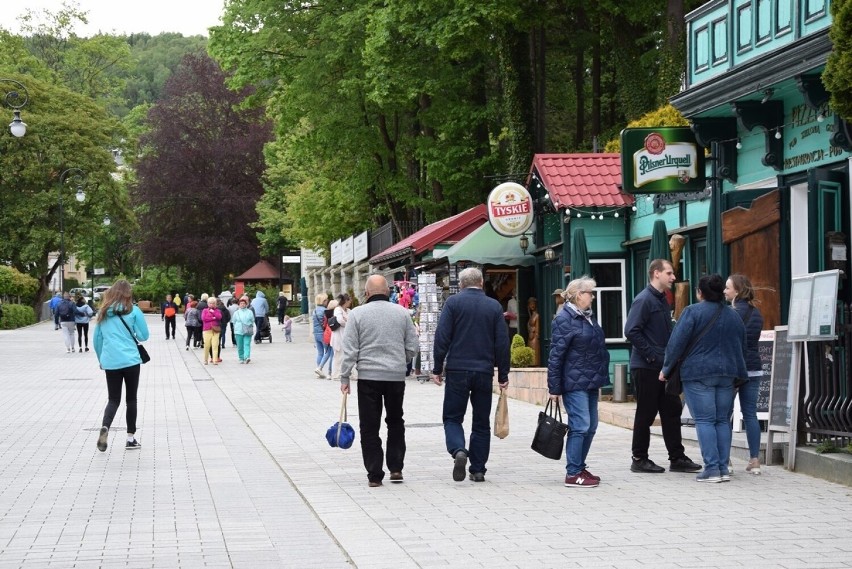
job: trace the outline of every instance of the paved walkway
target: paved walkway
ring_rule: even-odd
[[[328,447],[323,433],[336,419],[340,401],[338,385],[313,377],[314,348],[305,325],[294,326],[294,343],[286,344],[276,326],[273,343],[254,347],[250,366],[237,365],[235,349],[225,349],[223,365],[202,366],[199,350],[184,351],[182,329],[177,341],[166,341],[160,321],[150,316],[152,362],[144,366],[139,397],[139,452],[123,450],[124,406],[120,407],[106,453],[94,447],[107,393],[93,352],[66,354],[58,331],[48,322],[0,336],[0,568],[23,567],[292,568],[523,567],[670,568],[748,567],[819,568],[852,567],[852,491],[848,488],[768,466],[761,477],[744,474],[744,462],[735,460],[735,477],[727,484],[698,484],[687,474],[640,475],[628,472],[631,431],[602,423],[592,448],[589,466],[604,479],[599,489],[564,488],[564,463],[544,459],[528,449],[539,407],[510,400],[511,436],[493,442],[486,483],[453,482],[440,424],[442,387],[409,381],[405,404],[408,448],[404,484],[369,489],[358,446],[345,451]],[[661,463],[666,456],[661,440],[654,438],[651,455]],[[350,421],[357,427],[357,403],[350,400]]]

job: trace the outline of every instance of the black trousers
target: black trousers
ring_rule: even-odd
[[[108,403],[105,409],[102,426],[110,427],[121,401],[122,384],[126,385],[126,415],[127,433],[132,434],[136,432],[137,404],[137,394],[141,365],[137,365],[116,370],[105,370],[108,392]]]
[[[88,340],[89,322],[85,323],[76,323],[78,345],[81,349],[83,346],[83,338],[85,338],[85,347],[88,348]]]
[[[389,472],[402,472],[406,450],[405,437],[405,429],[403,417],[403,405],[405,386],[405,381],[379,381],[359,379],[357,385],[360,436],[363,461],[370,481],[378,482],[384,478],[383,464],[386,461]],[[383,406],[386,414],[385,420],[387,427],[387,452],[385,457],[379,432]]]
[[[166,339],[170,339],[170,337],[175,337],[176,321],[176,315],[171,317],[164,317],[165,325],[165,329]]]
[[[633,457],[640,459],[648,458],[648,452],[650,441],[650,428],[659,413],[664,441],[670,460],[675,460],[684,456],[684,448],[682,444],[681,425],[682,404],[679,397],[665,394],[665,382],[659,381],[659,370],[631,368],[631,377],[637,405],[634,421],[632,448]]]

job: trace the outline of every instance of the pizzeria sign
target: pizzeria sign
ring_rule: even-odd
[[[632,128],[624,129],[621,134],[621,161],[623,190],[628,193],[644,194],[700,191],[705,189],[705,163],[704,148],[698,144],[693,133],[689,127],[658,127],[656,128]]]

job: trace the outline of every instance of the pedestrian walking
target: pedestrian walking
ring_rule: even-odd
[[[56,292],[49,302],[49,307],[52,315],[54,319],[55,326],[55,330],[60,330],[59,316],[56,310],[59,304],[63,300],[63,296],[60,292]]]
[[[483,289],[484,284],[482,272],[476,268],[466,268],[459,273],[460,292],[446,299],[439,319],[434,340],[432,382],[442,386],[444,374],[446,381],[443,404],[443,421],[447,451],[454,459],[453,480],[464,481],[468,457],[470,461],[470,479],[480,483],[485,480],[486,466],[490,451],[490,416],[494,367],[498,368],[498,383],[501,390],[508,386],[509,357],[509,342],[501,305],[498,301],[486,296]],[[466,445],[463,423],[469,399],[472,407],[472,424],[469,446]]]
[[[85,341],[85,352],[89,352],[88,342],[89,324],[90,320],[94,315],[93,309],[87,304],[85,299],[82,295],[78,295],[76,299],[74,320],[77,332],[78,351],[83,354]]]
[[[598,410],[599,388],[609,384],[609,354],[605,342],[605,334],[594,316],[592,309],[596,281],[586,276],[570,281],[565,291],[565,304],[554,319],[548,363],[548,388],[551,400],[558,402],[561,397],[567,414],[569,430],[566,442],[566,474],[564,483],[566,487],[581,488],[598,486],[601,479],[589,472],[586,461],[598,424]]]
[[[264,319],[268,317],[269,307],[267,300],[263,291],[258,290],[255,294],[255,298],[252,300],[250,305],[255,315],[255,319],[256,329],[254,339],[256,344],[261,344],[261,330],[264,324]]]
[[[238,308],[234,313],[231,322],[235,332],[237,350],[239,363],[249,364],[251,360],[251,350],[252,336],[254,332],[255,318],[254,314],[249,307],[249,300],[247,296],[242,296],[238,302]]]
[[[106,451],[109,431],[121,400],[122,386],[125,390],[127,438],[125,448],[130,450],[142,447],[136,438],[137,399],[140,371],[142,361],[136,343],[146,341],[149,337],[149,331],[144,316],[139,308],[133,304],[131,284],[122,278],[103,294],[101,307],[98,311],[94,333],[94,348],[101,368],[105,371],[108,393],[108,402],[105,409],[96,447],[102,452]]]
[[[221,330],[219,338],[219,344],[220,352],[225,349],[226,342],[229,332],[231,316],[232,313],[222,300],[218,300],[218,304],[222,316],[220,326]],[[229,301],[234,301],[233,296]]]
[[[237,301],[236,297],[231,297],[228,302],[227,309],[229,316],[230,324],[229,322],[230,335],[232,342],[232,346],[236,347],[237,345],[233,320],[233,316],[240,308]],[[247,300],[248,302],[248,297],[245,297]]]
[[[293,321],[289,316],[285,314],[283,321],[283,329],[285,333],[285,342],[292,343],[292,325]]]
[[[746,330],[746,356],[747,382],[739,387],[737,391],[746,431],[746,435],[749,452],[749,461],[745,471],[757,475],[761,474],[759,455],[760,451],[761,429],[757,414],[757,404],[763,372],[759,351],[759,341],[764,322],[761,312],[755,305],[755,292],[751,282],[746,276],[739,274],[732,274],[727,279],[724,291],[725,296],[742,320]]]
[[[65,345],[67,354],[75,352],[74,343],[74,337],[76,325],[75,320],[76,307],[71,298],[70,293],[66,292],[56,308],[56,313],[62,333],[63,341]]]
[[[312,329],[317,353],[316,358],[316,367],[314,372],[319,379],[324,379],[326,376],[323,370],[328,361],[329,375],[330,378],[333,359],[333,352],[330,346],[324,342],[324,336],[326,316],[325,315],[328,299],[326,294],[316,294],[315,301],[316,306],[312,315]]]
[[[390,474],[390,481],[397,484],[403,482],[403,469],[406,450],[403,405],[407,362],[416,354],[418,347],[416,330],[407,309],[389,301],[389,288],[386,278],[381,275],[370,275],[365,284],[366,302],[349,313],[343,343],[340,378],[342,393],[349,394],[352,369],[358,368],[357,387],[361,449],[369,487],[382,487],[385,461]],[[383,451],[379,434],[383,407],[387,429],[387,452]]]
[[[741,317],[724,303],[724,280],[717,273],[700,277],[697,293],[700,302],[684,309],[667,345],[663,367],[658,378],[661,383],[665,381],[676,362],[681,359],[680,374],[685,398],[695,422],[697,435],[704,463],[703,471],[695,478],[699,482],[721,482],[730,480],[729,461],[732,438],[731,416],[734,394],[734,379],[747,377],[745,360],[746,348],[746,332]]]
[[[197,309],[197,302],[191,299],[185,310],[184,315],[186,334],[186,351],[189,351],[191,342],[193,347],[197,347],[197,342],[196,340],[199,335],[202,328],[202,324],[199,313]]]
[[[336,380],[340,380],[340,372],[343,359],[343,353],[345,349],[343,340],[351,306],[351,298],[347,293],[343,293],[337,296],[337,306],[333,309],[333,313],[338,325],[337,329],[332,330],[330,344],[334,354],[337,356],[333,362],[331,379]]]
[[[283,326],[284,322],[284,318],[288,305],[288,300],[284,292],[280,291],[277,299],[276,306],[276,311],[278,320],[278,324]]]
[[[631,377],[637,406],[634,417],[631,471],[638,473],[664,473],[666,468],[657,465],[649,458],[650,428],[659,413],[664,442],[668,452],[671,472],[698,472],[703,468],[686,456],[682,441],[681,425],[682,403],[679,396],[666,393],[665,384],[658,380],[672,328],[671,308],[665,293],[670,290],[676,278],[671,263],[663,259],[654,259],[649,266],[649,284],[635,298],[629,311],[625,325],[625,335],[632,345],[630,359]]]
[[[171,294],[167,294],[164,302],[161,303],[161,321],[165,321],[165,331],[166,339],[176,339],[175,331],[176,327],[176,317],[179,306],[174,302]]]
[[[219,339],[221,332],[221,323],[222,313],[217,307],[217,299],[210,295],[207,300],[207,306],[201,314],[203,334],[204,365],[207,365],[210,359],[215,366],[221,361],[219,357]]]

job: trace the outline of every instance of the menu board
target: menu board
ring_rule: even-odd
[[[769,401],[769,422],[770,430],[774,427],[784,430],[788,429],[790,425],[792,408],[789,399],[791,375],[792,349],[793,345],[788,340],[788,327],[780,326],[775,328],[775,339],[772,358],[771,381]]]
[[[768,413],[769,409],[769,399],[773,365],[773,349],[776,337],[775,330],[765,330],[761,332],[758,344],[758,348],[761,364],[761,369],[763,374],[760,381],[760,385],[757,402],[757,413]]]
[[[813,274],[813,281],[811,297],[809,336],[809,340],[833,340],[835,336],[835,323],[839,273],[838,269]]]
[[[787,341],[806,340],[809,334],[809,322],[811,306],[811,297],[813,280],[811,275],[805,275],[791,278],[791,284],[790,303],[788,317],[788,326]]]

